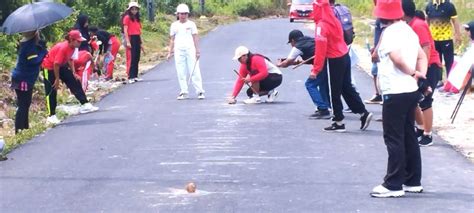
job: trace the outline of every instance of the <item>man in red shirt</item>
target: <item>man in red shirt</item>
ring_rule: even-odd
[[[80,110],[81,114],[98,110],[98,108],[93,106],[89,103],[79,80],[74,76],[75,70],[73,56],[76,50],[85,39],[82,37],[80,32],[76,30],[71,30],[66,37],[66,41],[55,44],[43,61],[42,66],[44,68],[45,88],[45,93],[47,97],[47,107],[50,115],[47,120],[48,123],[57,124],[61,121],[57,119],[55,110],[57,105],[57,90],[60,85],[59,78],[64,82],[74,96],[79,100],[82,106]]]
[[[415,4],[413,0],[403,0],[402,5],[405,16],[404,19],[418,36],[420,45],[427,56],[428,62],[428,70],[426,74],[426,80],[423,79],[423,84],[428,84],[423,87],[431,87],[431,91],[430,94],[426,95],[423,101],[419,103],[419,108],[417,109],[416,120],[419,126],[417,129],[417,136],[422,138],[419,141],[420,146],[428,146],[432,145],[433,108],[432,107],[433,98],[432,97],[438,81],[441,80],[441,71],[442,67],[438,52],[436,51],[434,42],[428,24],[423,20],[415,16],[416,10]]]
[[[314,20],[316,24],[315,31],[315,56],[313,68],[309,77],[313,79],[321,72],[325,72],[327,67],[330,78],[331,100],[333,108],[333,112],[334,116],[332,125],[323,129],[324,131],[333,132],[345,132],[345,126],[343,122],[344,117],[343,112],[343,107],[341,99],[342,94],[352,112],[360,115],[361,125],[360,129],[365,130],[368,126],[373,115],[367,111],[361,99],[359,94],[352,85],[351,80],[351,66],[348,48],[344,40],[342,28],[340,21],[336,18],[328,0],[318,0],[313,3],[313,8]]]

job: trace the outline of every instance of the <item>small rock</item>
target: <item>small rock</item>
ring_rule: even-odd
[[[194,193],[196,190],[196,185],[192,182],[191,182],[187,184],[186,187],[186,191],[189,193]]]

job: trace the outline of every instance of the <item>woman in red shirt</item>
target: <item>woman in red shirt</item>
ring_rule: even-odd
[[[68,33],[65,41],[55,44],[51,49],[43,61],[42,66],[44,69],[44,77],[45,91],[49,116],[47,120],[48,123],[57,124],[61,121],[57,119],[55,110],[57,105],[57,90],[60,85],[59,78],[64,82],[74,96],[78,99],[82,106],[81,105],[80,113],[85,113],[98,110],[98,108],[91,105],[88,101],[81,84],[74,74],[75,70],[73,58],[78,48],[85,39],[78,30],[73,30]]]
[[[327,71],[330,77],[330,83],[331,101],[333,108],[333,117],[331,126],[322,129],[328,132],[345,132],[345,126],[343,122],[344,117],[343,112],[343,105],[341,99],[342,95],[352,112],[360,115],[361,126],[360,129],[365,130],[368,126],[373,114],[367,111],[361,99],[359,94],[352,85],[351,80],[351,65],[348,48],[344,40],[343,32],[341,23],[336,17],[328,1],[329,0],[318,0],[313,3],[313,10],[315,25],[315,55],[313,68],[309,77],[314,80],[319,73]]]
[[[124,33],[127,47],[127,51],[130,51],[131,55],[130,60],[130,66],[128,71],[129,77],[129,83],[132,83],[143,80],[138,77],[138,70],[141,50],[143,51],[141,35],[141,26],[139,9],[140,7],[137,2],[130,2],[127,9],[126,14],[123,19]]]
[[[249,99],[243,101],[247,104],[260,103],[260,96],[267,95],[268,97],[267,102],[273,102],[278,95],[278,91],[274,90],[282,83],[282,72],[264,56],[257,54],[252,54],[245,46],[240,46],[235,51],[235,55],[233,59],[240,62],[239,76],[235,83],[234,89],[231,97],[228,101],[229,104],[236,104],[236,98],[242,88],[244,83],[252,85],[247,91],[247,95]]]

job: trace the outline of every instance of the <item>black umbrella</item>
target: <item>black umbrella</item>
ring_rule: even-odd
[[[36,2],[29,4],[25,5],[19,8],[9,15],[1,27],[1,31],[6,34],[10,34],[26,32],[32,31],[43,28],[65,18],[69,16],[73,11],[72,9],[62,4],[51,2]]]

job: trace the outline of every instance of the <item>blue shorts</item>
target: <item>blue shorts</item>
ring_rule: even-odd
[[[377,63],[372,63],[371,73],[373,77],[374,75],[374,77],[377,76],[378,72],[378,68]]]

